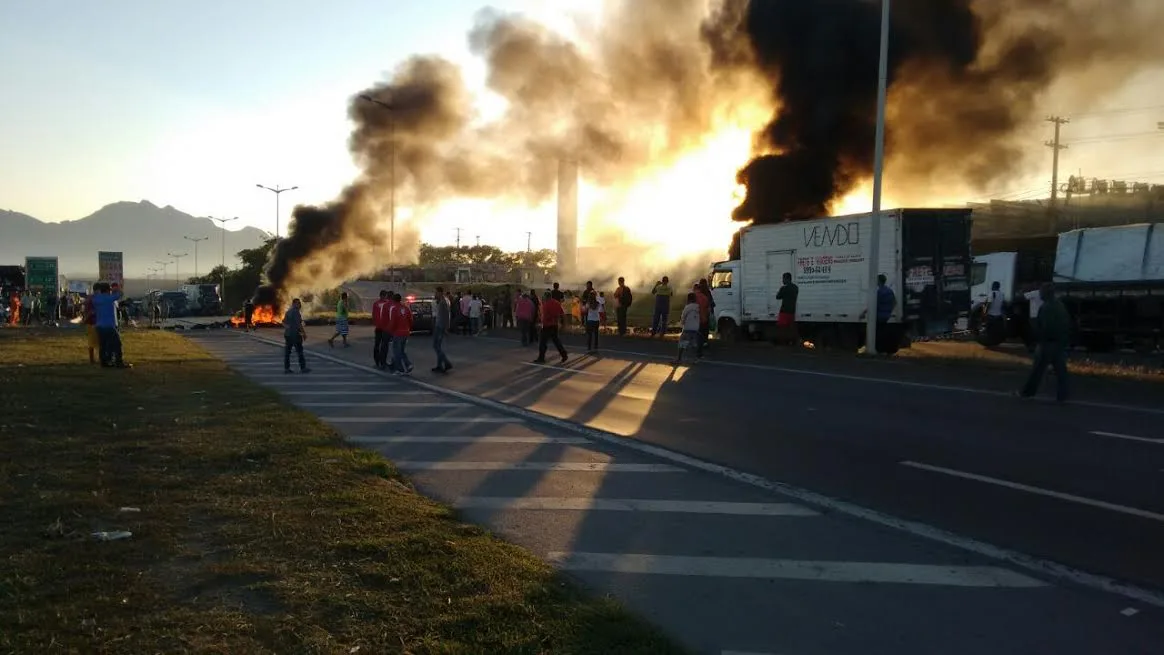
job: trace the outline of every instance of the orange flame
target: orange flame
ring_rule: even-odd
[[[282,322],[278,317],[275,307],[271,305],[258,305],[254,307],[252,314],[252,325],[278,325]],[[231,317],[231,324],[237,327],[245,325],[245,318],[241,312]]]

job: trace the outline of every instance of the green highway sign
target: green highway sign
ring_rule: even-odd
[[[27,289],[50,294],[54,297],[59,294],[59,266],[57,257],[36,257],[28,256],[26,260],[25,273]]]

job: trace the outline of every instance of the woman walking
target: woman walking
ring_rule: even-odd
[[[349,309],[348,296],[347,292],[342,292],[336,307],[336,331],[328,341],[329,347],[334,347],[334,342],[337,337],[341,337],[345,348],[350,347],[348,342],[349,324]]]

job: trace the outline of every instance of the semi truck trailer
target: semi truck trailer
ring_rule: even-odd
[[[720,339],[751,338],[775,339],[781,334],[776,324],[782,301],[777,297],[785,272],[799,288],[795,316],[798,336],[818,346],[854,350],[864,345],[867,300],[877,280],[868,278],[872,213],[744,227],[740,234],[740,259],[715,263],[711,275],[715,308],[715,323]],[[904,336],[903,346],[911,339],[949,333],[967,324],[970,305],[970,234],[972,215],[971,209],[898,209],[881,212],[879,252],[877,270],[887,278],[887,285],[895,294],[897,305],[889,322]]]

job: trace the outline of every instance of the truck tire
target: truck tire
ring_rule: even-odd
[[[716,328],[718,339],[726,343],[734,343],[741,338],[740,329],[736,324],[735,321],[729,318],[723,318],[718,321]]]

